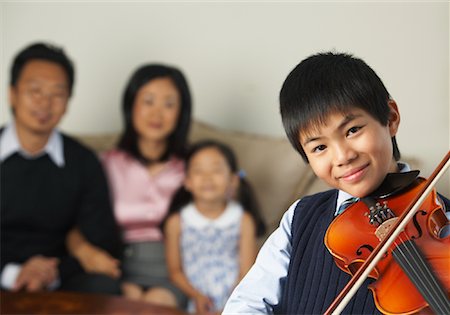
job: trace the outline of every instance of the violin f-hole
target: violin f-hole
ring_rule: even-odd
[[[416,237],[415,235],[411,236],[412,239],[416,239],[422,237],[423,233],[419,223],[417,217],[419,214],[423,216],[427,215],[427,212],[423,210],[419,210],[414,216],[412,220],[413,220],[414,227],[416,228],[418,234]]]

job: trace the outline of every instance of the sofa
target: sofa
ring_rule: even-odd
[[[245,173],[254,190],[260,206],[262,216],[267,226],[267,233],[261,238],[262,242],[278,225],[282,215],[294,201],[303,196],[328,189],[326,185],[315,176],[308,165],[304,163],[301,157],[290,144],[286,137],[274,137],[258,135],[245,132],[230,131],[215,127],[207,123],[196,120],[193,123],[189,137],[190,141],[193,142],[204,139],[213,139],[221,141],[232,147],[237,156],[240,167]],[[79,140],[99,153],[103,151],[114,147],[117,141],[118,134],[99,134],[97,135],[82,135],[76,136]],[[407,161],[414,167],[418,166],[416,161]]]

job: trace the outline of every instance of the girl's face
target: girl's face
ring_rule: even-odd
[[[344,115],[340,113],[334,113],[330,114],[324,124],[313,130],[300,134],[299,140],[307,156],[314,173],[332,187],[345,191],[356,197],[365,197],[377,188],[382,182],[388,172],[397,172],[397,164],[393,156],[393,147],[391,139],[396,134],[400,119],[399,113],[396,104],[392,100],[389,104],[391,110],[388,124],[384,126],[362,109],[354,108]]]
[[[152,80],[140,88],[136,96],[132,112],[133,125],[141,140],[155,141],[157,142],[166,141],[176,128],[181,107],[181,101],[179,93],[176,87],[170,78],[158,78]]]
[[[193,155],[189,163],[185,181],[185,186],[187,190],[191,192],[196,202],[225,202],[231,195],[238,182],[237,175],[232,172],[225,158],[217,148],[210,147],[202,149]]]

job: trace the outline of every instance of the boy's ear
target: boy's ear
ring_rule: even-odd
[[[389,100],[388,103],[390,110],[388,121],[388,124],[390,132],[391,137],[394,137],[397,133],[400,122],[400,115],[396,102],[393,100]]]

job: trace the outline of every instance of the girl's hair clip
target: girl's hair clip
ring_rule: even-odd
[[[247,176],[245,171],[242,169],[240,169],[238,173],[239,178],[241,178],[241,179],[246,177]]]

